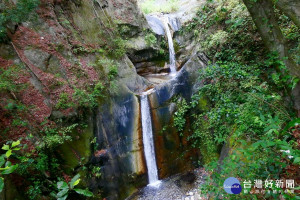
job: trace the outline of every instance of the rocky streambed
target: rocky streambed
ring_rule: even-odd
[[[158,187],[154,187],[148,186],[141,189],[126,199],[127,200],[199,200],[204,198],[200,196],[199,186],[204,183],[204,179],[207,174],[206,173],[203,168],[199,168],[194,170],[181,174],[174,175],[168,178],[162,180],[160,185]]]

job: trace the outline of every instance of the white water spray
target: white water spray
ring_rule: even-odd
[[[141,111],[142,125],[143,137],[144,151],[146,162],[147,167],[148,169],[148,173],[149,185],[152,186],[159,186],[160,182],[158,179],[158,174],[156,162],[154,145],[153,136],[152,126],[150,110],[148,98],[148,93],[144,93],[141,97]]]
[[[173,42],[173,40],[170,29],[168,23],[169,25],[169,19],[166,15],[165,17],[164,15],[163,22],[165,29],[166,34],[168,39],[169,53],[170,66],[170,70],[171,74],[172,74],[176,73],[176,60],[174,47]]]

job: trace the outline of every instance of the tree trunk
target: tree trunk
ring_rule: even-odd
[[[285,43],[284,37],[279,27],[277,20],[275,16],[273,4],[270,0],[258,0],[255,2],[251,0],[243,0],[247,8],[250,13],[252,18],[265,45],[271,52],[278,52],[279,56],[283,61],[293,75],[300,77],[300,67],[289,57],[288,53],[288,49]],[[288,1],[290,0],[285,0]]]
[[[300,27],[300,1],[298,0],[277,0],[279,1],[270,0],[278,9],[292,20],[299,29]]]

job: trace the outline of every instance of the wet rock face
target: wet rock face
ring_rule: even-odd
[[[178,31],[181,27],[181,22],[179,17],[173,14],[168,14],[164,15],[160,14],[156,15],[157,14],[150,14],[146,16],[146,18],[148,23],[153,32],[158,35],[165,35],[164,25],[162,21],[165,19],[168,23],[172,31],[174,32]]]
[[[168,66],[163,62],[164,63],[152,62],[142,62],[140,63],[136,63],[135,68],[136,66],[137,73],[142,76],[147,76],[145,75],[153,74],[168,73],[170,70]],[[159,66],[162,64],[164,66]]]
[[[146,167],[143,148],[141,121],[140,102],[139,97],[130,92],[128,89],[120,89],[117,96],[113,97],[96,112],[94,119],[94,132],[97,139],[97,145],[90,162],[94,166],[100,166],[102,175],[100,179],[94,178],[90,181],[91,188],[95,190],[100,189],[105,193],[102,195],[108,199],[123,199],[131,194],[139,188],[144,186],[148,183]],[[167,82],[156,87],[156,91],[149,96],[153,123],[153,130],[155,145],[157,164],[160,178],[164,178],[177,173],[193,168],[193,164],[190,158],[197,157],[197,153],[194,149],[190,149],[186,138],[181,138],[176,130],[170,126],[173,122],[173,114],[176,109],[176,105],[171,101],[174,96],[180,95],[184,98],[189,99],[194,92],[194,87],[199,84],[197,71],[206,65],[207,60],[199,54],[195,54],[184,66],[175,78]],[[187,175],[187,181],[192,181]],[[163,128],[169,126],[165,132]]]
[[[160,69],[164,67],[164,63],[167,61],[165,57],[160,52],[161,48],[160,45],[162,41],[164,36],[156,36],[157,42],[157,43],[149,45],[146,41],[146,37],[145,35],[141,35],[137,37],[130,38],[127,43],[127,54],[130,59],[134,64],[137,70],[138,70],[138,74],[143,75],[143,71],[148,71],[152,73],[157,73]]]
[[[43,71],[46,72],[53,74],[61,74],[65,75],[65,72],[60,69],[60,63],[59,59],[55,56],[48,53],[44,51],[42,51],[38,49],[28,49],[24,51],[24,54],[31,63],[36,66]]]
[[[145,19],[142,13],[138,7],[137,2],[136,0],[114,0],[112,1],[106,1],[108,4],[107,11],[110,15],[112,17],[116,19],[118,24],[130,24],[133,26],[139,27],[140,30],[148,26]]]
[[[122,199],[132,193],[136,188],[141,187],[147,184],[146,170],[144,160],[142,139],[140,117],[139,100],[135,95],[128,93],[111,99],[112,101],[101,107],[99,109],[95,116],[94,122],[95,126],[95,132],[97,140],[97,148],[96,152],[91,160],[92,165],[97,166],[101,166],[101,173],[102,175],[100,179],[92,179],[91,184],[92,188],[103,190],[104,196],[108,199]],[[102,153],[100,152],[102,148]]]
[[[178,173],[193,168],[193,163],[191,157],[197,158],[197,151],[191,148],[186,137],[181,137],[177,131],[173,126],[173,115],[176,109],[176,105],[171,100],[176,96],[180,96],[188,100],[189,100],[194,92],[196,92],[196,88],[201,86],[199,79],[198,81],[199,70],[207,65],[207,58],[202,54],[194,54],[183,67],[175,78],[165,83],[160,85],[155,88],[156,91],[149,96],[152,111],[153,123],[153,128],[157,161],[160,178],[164,178],[176,173]],[[188,131],[185,135],[189,135]]]
[[[150,14],[145,16],[146,17],[149,28],[152,32],[151,34],[155,34],[156,40],[155,44],[148,44],[145,38],[150,33],[144,33],[147,34],[137,37],[131,38],[128,42],[128,55],[130,59],[134,64],[137,69],[138,74],[144,76],[149,74],[153,74],[169,72],[169,69],[164,68],[168,68],[163,64],[168,62],[168,58],[167,53],[163,53],[168,51],[168,49],[163,49],[166,47],[162,47],[166,41],[163,40],[166,39],[165,26],[164,22],[168,23],[172,34],[180,29],[181,26],[180,21],[176,16],[172,16],[168,14],[165,15],[161,14]]]
[[[147,15],[146,17],[147,21],[153,32],[159,35],[165,35],[164,25],[161,20],[157,16],[153,15]]]

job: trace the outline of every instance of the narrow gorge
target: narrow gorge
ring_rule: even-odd
[[[228,0],[71,0],[2,0],[0,6],[0,200],[79,200],[83,199],[108,200],[184,200],[217,199],[294,199],[299,193],[300,175],[300,120],[299,14],[300,4],[293,0]],[[255,185],[258,179],[275,183],[269,189],[272,194],[263,193]],[[234,178],[241,191],[228,191],[225,186],[228,178]]]

